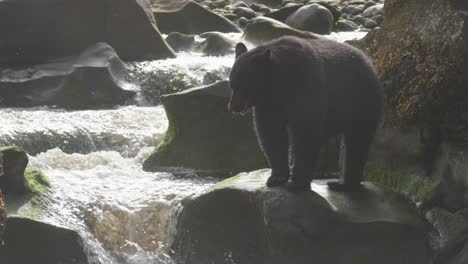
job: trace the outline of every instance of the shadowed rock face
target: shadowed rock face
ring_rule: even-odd
[[[86,254],[86,249],[82,239],[77,232],[24,218],[9,217],[6,222],[5,232],[3,237],[4,241],[4,245],[0,247],[0,260],[4,263],[39,263],[58,264],[63,263],[86,264],[90,263]]]
[[[32,65],[46,62],[52,59],[76,55],[93,43],[103,41],[109,43],[117,52],[123,60],[144,60],[174,57],[173,53],[161,37],[157,29],[147,0],[46,0],[42,1],[24,0],[2,0],[0,4],[0,55],[0,66],[23,65]]]
[[[104,43],[98,43],[85,50],[80,56],[68,58],[52,63],[40,65],[28,69],[16,71],[5,70],[0,81],[0,105],[10,107],[24,107],[45,105],[76,109],[91,108],[100,108],[122,104],[136,94],[134,91],[129,91],[122,88],[125,84],[126,67],[111,47]]]
[[[25,170],[27,165],[29,161],[28,157],[24,150],[18,147],[0,147],[0,189],[4,194],[8,193],[21,194],[26,192],[26,188],[24,176]]]
[[[281,188],[265,188],[265,182],[271,170],[261,170],[239,175],[221,182],[200,196],[188,198],[183,202],[183,208],[179,216],[175,242],[173,247],[178,263],[190,264],[201,263],[225,263],[226,258],[237,264],[256,263],[289,263],[293,264],[318,263],[336,264],[353,263],[380,263],[384,264],[405,263],[430,264],[424,233],[424,226],[416,214],[412,212],[406,201],[397,195],[366,182],[361,193],[336,193],[328,191],[325,182],[312,182],[312,192],[291,193]]]

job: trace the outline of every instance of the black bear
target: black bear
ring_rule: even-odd
[[[363,172],[369,149],[379,123],[382,105],[382,94],[377,74],[371,62],[361,51],[348,45],[325,39],[306,40],[290,36],[277,39],[248,51],[245,45],[239,42],[236,47],[236,59],[230,74],[230,84],[232,95],[228,106],[230,112],[245,114],[253,108],[256,134],[261,147],[273,171],[267,182],[267,186],[276,186],[285,185],[288,189],[297,191],[309,190],[315,165],[322,143],[332,136],[342,134],[344,138],[346,153],[344,173],[342,181],[329,182],[329,188],[336,191],[351,191],[359,189],[363,176]],[[289,145],[292,158],[292,167],[289,166]]]

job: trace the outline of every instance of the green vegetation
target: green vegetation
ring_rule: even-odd
[[[435,184],[432,180],[416,175],[415,171],[408,169],[391,170],[383,166],[373,166],[366,168],[364,174],[365,180],[370,181],[383,186],[390,189],[394,191],[414,198],[418,200],[424,200],[428,198],[435,188]]]
[[[27,201],[29,202],[30,206],[26,210],[18,212],[19,216],[34,219],[38,218],[39,215],[41,215],[48,202],[48,197],[50,190],[50,183],[46,175],[34,167],[30,165],[25,169],[25,179],[26,187],[29,193]]]

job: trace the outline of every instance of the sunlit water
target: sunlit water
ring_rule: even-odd
[[[150,173],[142,171],[142,161],[161,139],[168,125],[164,110],[157,100],[160,94],[172,92],[225,79],[234,60],[232,55],[223,57],[207,57],[192,53],[182,53],[175,59],[134,63],[128,65],[130,72],[128,79],[141,94],[134,105],[105,110],[67,111],[42,107],[25,109],[15,108],[0,109],[0,146],[15,145],[23,147],[32,155],[30,161],[50,178],[52,189],[47,208],[39,218],[43,221],[76,230],[82,235],[89,246],[91,259],[98,263],[173,263],[168,254],[175,230],[175,218],[180,200],[189,195],[202,192],[215,183],[214,179],[187,169]],[[362,31],[329,35],[332,39],[343,41],[364,36]],[[18,78],[25,76],[23,71]],[[237,39],[241,35],[232,35]],[[19,211],[25,211],[26,206]]]

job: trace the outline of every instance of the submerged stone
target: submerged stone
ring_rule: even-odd
[[[425,238],[425,228],[423,222],[403,198],[396,194],[366,182],[363,191],[356,193],[337,193],[329,191],[325,181],[312,182],[312,191],[293,193],[281,188],[268,188],[264,186],[271,170],[261,170],[239,175],[221,182],[205,193],[185,200],[178,221],[177,232],[173,248],[175,257],[178,263],[224,263],[227,257],[234,263],[289,263],[293,264],[318,263],[336,264],[351,263],[378,263],[382,264],[409,263],[426,264],[431,262]]]

